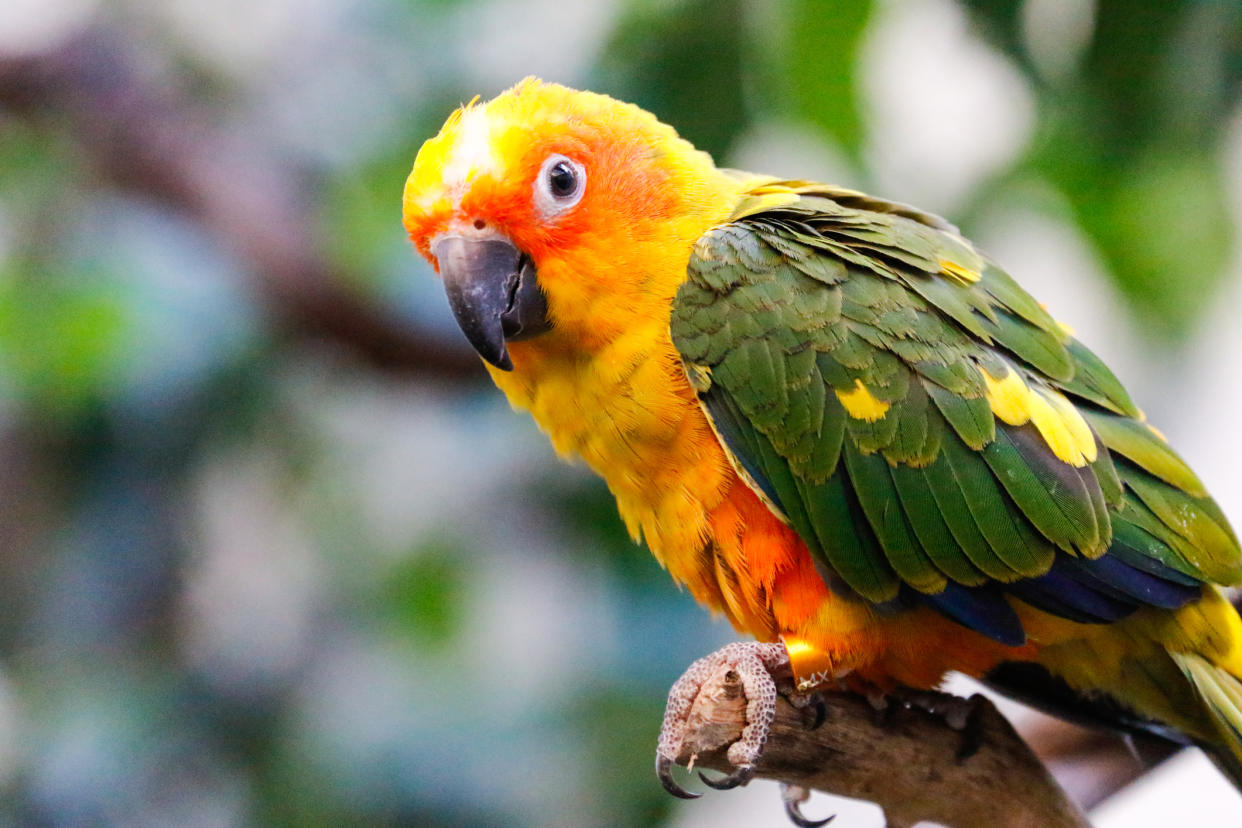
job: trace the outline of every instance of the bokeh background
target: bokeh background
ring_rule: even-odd
[[[411,251],[399,223],[399,192],[418,146],[457,104],[532,74],[640,102],[729,165],[850,185],[942,213],[959,224],[1107,360],[1206,481],[1236,524],[1242,522],[1242,326],[1242,185],[1242,4],[1227,0],[532,0],[6,0],[0,4],[0,823],[27,825],[719,825],[784,825],[774,786],[764,784],[682,805],[664,795],[649,771],[664,692],[684,665],[734,636],[693,604],[624,533],[603,484],[559,462],[526,418],[511,413],[457,333],[432,273]],[[1196,754],[1178,756],[1096,809],[1098,825],[1238,825],[1242,801]],[[1060,728],[1008,706],[1073,792],[1092,804],[1137,772],[1137,762],[1112,740]],[[876,809],[817,798],[806,810],[858,828],[882,824]]]

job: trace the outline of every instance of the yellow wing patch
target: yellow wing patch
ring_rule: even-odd
[[[985,383],[985,396],[994,415],[1008,425],[1019,426],[1031,422],[1057,458],[1072,466],[1081,467],[1097,460],[1097,449],[1094,435],[1077,409],[1062,394],[1050,389],[1033,390],[1026,385],[1016,371],[1010,370],[999,380],[981,368],[981,373]]]
[[[888,403],[879,400],[873,396],[860,379],[855,379],[855,389],[847,392],[836,390],[836,395],[851,417],[869,422],[874,422],[884,417],[890,407]]]
[[[1094,436],[1082,416],[1068,400],[1056,391],[1032,391],[1031,398],[1031,419],[1041,435],[1058,458],[1076,467],[1082,467],[1097,459],[1097,450]]]
[[[1007,424],[1019,427],[1030,420],[1029,405],[1030,391],[1017,373],[1009,370],[1001,379],[993,377],[987,370],[980,369],[985,383],[985,396],[995,416]]]
[[[941,259],[939,262],[940,271],[954,280],[964,284],[972,284],[980,280],[981,275],[978,271],[962,265],[947,259]]]

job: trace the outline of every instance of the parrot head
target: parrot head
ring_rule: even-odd
[[[737,189],[732,180],[715,169],[712,161],[647,112],[609,97],[527,79],[487,103],[472,102],[453,112],[437,136],[426,141],[418,153],[403,195],[403,222],[416,248],[437,267],[458,325],[477,352],[494,367],[508,372],[525,344],[541,341],[536,348],[589,349],[639,319],[662,313],[667,326],[668,305],[683,275],[694,238],[729,211],[722,191]]]

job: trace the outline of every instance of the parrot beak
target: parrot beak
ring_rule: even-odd
[[[546,299],[538,284],[534,265],[508,239],[500,236],[477,238],[446,234],[432,244],[431,250],[437,261],[451,308],[462,331],[480,356],[496,367],[508,371],[514,368],[504,343],[531,337],[549,330]]]

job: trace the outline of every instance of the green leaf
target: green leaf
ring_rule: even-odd
[[[828,133],[848,152],[857,159],[861,154],[865,133],[861,112],[859,88],[860,53],[873,9],[872,0],[793,0],[785,9],[785,39],[780,52],[781,74],[793,113]]]
[[[1079,220],[1099,244],[1119,284],[1138,310],[1145,327],[1171,338],[1188,335],[1196,319],[1210,307],[1219,286],[1223,283],[1233,248],[1233,225],[1226,189],[1227,178],[1216,153],[1174,146],[1150,150],[1132,161],[1112,179],[1099,182],[1093,192],[1072,194]]]
[[[10,269],[7,274],[0,273],[0,373],[7,374],[20,394],[43,410],[59,415],[74,414],[91,400],[103,396],[120,371],[129,319],[123,300],[108,289],[107,281],[84,271],[65,276],[35,271],[33,266]]]
[[[1029,64],[1029,57],[1023,36],[1022,23],[1024,1],[1020,0],[960,0],[982,33],[999,48],[1030,72],[1034,70]]]
[[[444,647],[451,644],[463,623],[465,578],[464,567],[469,558],[456,542],[439,539],[424,544],[387,577],[384,590],[384,605],[404,630],[423,643],[437,647]]]
[[[743,69],[745,4],[739,0],[690,0],[686,2],[632,2],[606,47],[589,88],[635,103],[676,127],[682,136],[718,160],[725,158],[732,143],[749,123],[743,92],[746,86]]]

